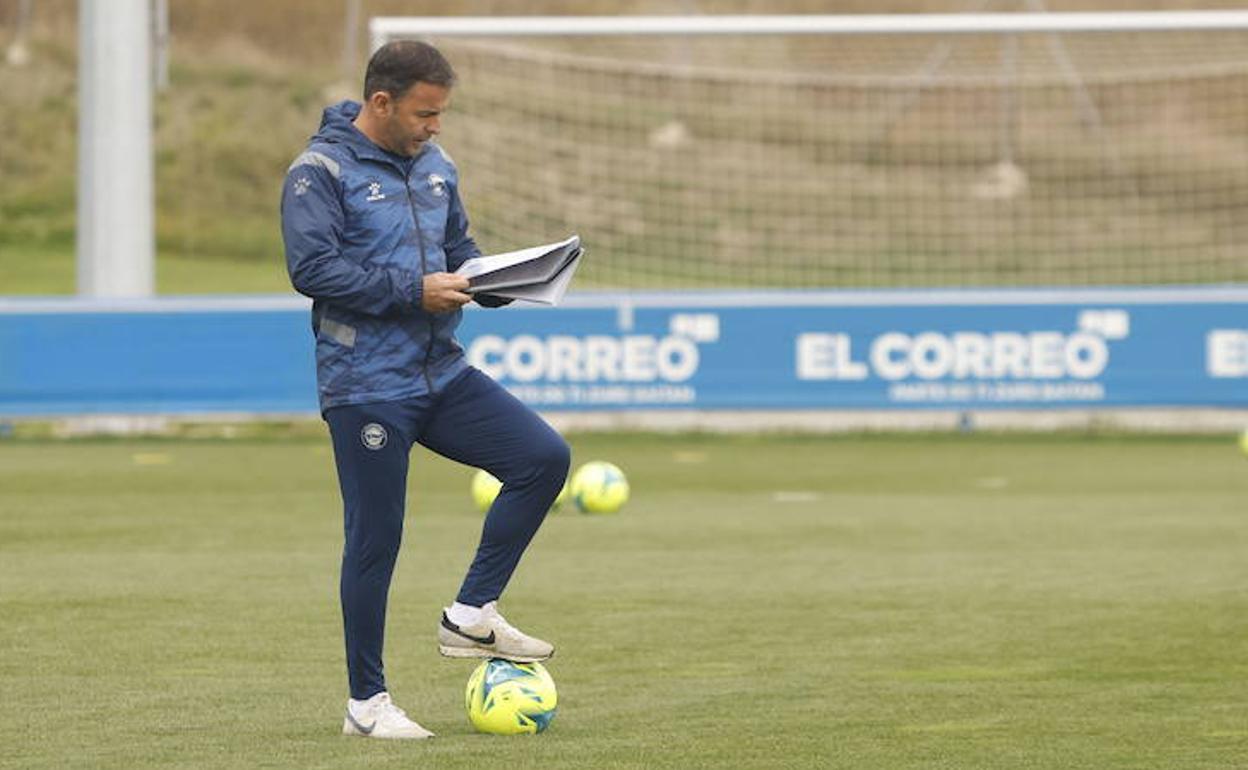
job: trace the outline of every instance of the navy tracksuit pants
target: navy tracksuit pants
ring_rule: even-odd
[[[417,443],[458,462],[485,469],[504,483],[486,517],[480,543],[456,599],[475,607],[498,599],[566,479],[571,454],[565,441],[540,417],[485,374],[471,368],[439,393],[392,402],[333,407],[324,412],[331,433],[344,507],[345,538],[340,586],[351,697],[362,700],[386,689],[382,653],[388,591],[401,540],[410,449]]]

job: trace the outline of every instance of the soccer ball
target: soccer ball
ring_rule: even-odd
[[[555,683],[545,668],[539,663],[518,663],[496,658],[484,661],[474,670],[467,683],[465,694],[466,709],[471,722],[479,732],[506,735],[543,732],[556,715],[557,697]]]
[[[483,513],[488,510],[501,490],[503,483],[484,470],[478,470],[474,475],[471,482],[471,495],[476,508]],[[567,500],[569,493],[568,485],[566,481],[560,492],[552,504],[551,511],[557,511]]]
[[[566,480],[557,496],[553,502],[550,511],[555,512],[561,509],[564,504],[566,503],[569,496],[569,485]]]
[[[616,466],[606,461],[594,461],[582,465],[573,476],[570,485],[570,493],[577,508],[584,513],[615,513],[628,501],[630,489],[628,482],[622,471]]]
[[[473,477],[471,484],[471,496],[478,510],[483,513],[487,511],[501,490],[503,483],[484,470],[478,470]]]
[[[1240,434],[1239,441],[1239,446],[1242,452],[1246,455],[1248,455],[1248,429],[1246,429]]]

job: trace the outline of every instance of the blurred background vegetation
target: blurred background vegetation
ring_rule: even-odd
[[[277,220],[278,195],[286,167],[316,127],[324,105],[356,94],[367,54],[366,19],[376,15],[451,15],[725,13],[851,13],[944,12],[966,10],[967,0],[683,0],[674,3],[655,0],[534,0],[523,4],[498,0],[363,0],[357,40],[344,39],[346,3],[341,0],[170,0],[170,86],[155,97],[158,284],[160,292],[288,292]],[[0,65],[0,294],[53,294],[74,292],[77,0],[33,0],[29,31],[30,61],[22,66]],[[1051,0],[1049,10],[1150,10],[1239,7],[1241,3],[1210,0]],[[21,0],[0,0],[0,51],[14,39]],[[515,246],[485,233],[482,244],[489,251]]]

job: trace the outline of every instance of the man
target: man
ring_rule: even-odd
[[[383,46],[368,62],[362,104],[345,102],[326,108],[319,131],[288,171],[282,195],[282,223],[288,269],[294,288],[312,298],[320,406],[331,434],[344,508],[345,537],[340,586],[350,690],[343,733],[381,738],[424,738],[432,735],[391,702],[384,679],[382,647],[388,589],[401,541],[409,451],[415,442],[456,461],[486,469],[504,484],[487,515],[479,546],[454,603],[443,612],[438,631],[439,651],[450,657],[497,657],[529,662],[550,658],[553,647],[510,626],[495,604],[562,485],[569,466],[569,448],[554,430],[486,375],[468,365],[454,335],[469,297],[467,280],[453,273],[465,260],[479,255],[460,199],[456,166],[435,142],[456,75],[438,50],[422,42],[402,41]],[[479,295],[475,301],[488,307],[506,304],[499,299]]]

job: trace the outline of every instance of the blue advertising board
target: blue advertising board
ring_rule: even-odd
[[[696,409],[1019,409],[1145,407],[1248,407],[1248,288],[1205,287],[1096,290],[891,291],[703,293],[571,296],[562,308],[517,307],[467,312],[459,336],[470,361],[542,410]],[[84,413],[316,412],[314,367],[307,301],[294,298],[180,299],[101,303],[60,300],[0,300],[0,415],[50,415]]]

